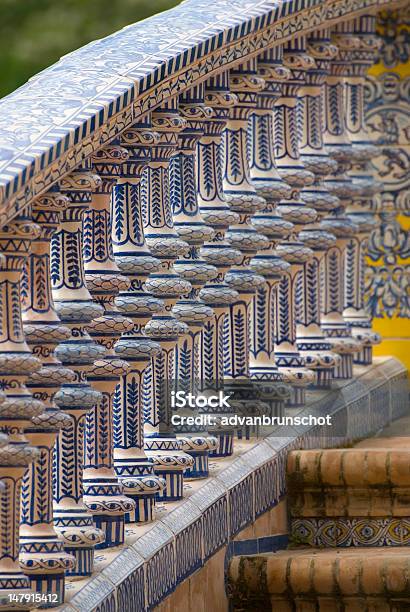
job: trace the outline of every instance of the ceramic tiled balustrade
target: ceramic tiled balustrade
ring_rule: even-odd
[[[0,609],[133,610],[152,609],[188,577],[226,548],[228,556],[232,539],[280,502],[285,494],[285,457],[289,448],[334,446],[370,433],[407,410],[406,371],[396,360],[386,358],[372,365],[372,348],[381,341],[364,309],[364,257],[368,235],[378,221],[372,207],[374,195],[384,187],[373,178],[369,161],[379,154],[364,121],[363,95],[366,72],[377,59],[379,44],[375,31],[376,12],[400,6],[400,0],[291,0],[255,2],[248,0],[187,0],[177,7],[70,53],[0,103]],[[174,426],[170,395],[178,388],[205,396],[222,390],[233,397],[227,413],[277,416],[300,413],[333,414],[335,429],[227,427],[221,424],[222,408],[212,426]]]

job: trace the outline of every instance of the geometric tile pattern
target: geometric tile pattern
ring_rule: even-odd
[[[117,609],[123,612],[133,612],[137,610],[145,608],[144,582],[144,559],[130,547],[121,552],[122,553],[110,564],[108,572],[106,569],[101,572],[101,576],[108,576],[111,581],[115,581],[117,605]]]
[[[328,547],[373,546],[401,546],[410,544],[410,518],[352,518],[320,519],[314,518],[292,519],[290,541],[295,544],[303,544],[311,546]]]
[[[253,490],[253,480],[252,476],[248,476],[234,487],[229,494],[229,506],[230,528],[230,534],[234,535],[254,520],[253,503],[254,499]]]
[[[224,545],[227,543],[229,537],[228,528],[228,510],[227,489],[217,479],[212,479],[206,483],[196,492],[189,499],[201,510],[201,515],[202,533],[207,535],[203,539],[203,554],[204,562]]]

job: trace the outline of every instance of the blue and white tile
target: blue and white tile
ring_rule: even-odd
[[[204,562],[228,541],[229,534],[228,525],[228,497],[226,487],[215,479],[212,479],[207,482],[197,491],[190,498],[201,511],[201,518],[203,537],[203,554]]]
[[[102,572],[101,575],[106,577],[115,585],[116,591],[118,610],[122,612],[143,612],[145,609],[145,584],[144,559],[131,547],[124,549]]]
[[[144,559],[144,566],[146,585],[146,598],[145,605],[149,610],[156,605],[174,589],[176,585],[176,567],[175,544],[174,534],[168,527],[159,521],[152,528],[139,538],[132,548]]]
[[[178,584],[188,575],[203,565],[203,538],[201,516],[201,511],[192,500],[187,499],[178,507],[162,518],[160,523],[167,526],[173,533],[175,537],[175,562],[176,580]]]

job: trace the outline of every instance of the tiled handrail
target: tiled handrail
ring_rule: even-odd
[[[373,195],[381,188],[371,175],[368,162],[378,153],[364,122],[364,79],[378,52],[374,13],[397,2],[375,0],[255,2],[242,0],[228,2],[188,0],[178,7],[71,53],[0,102],[0,302],[0,609],[62,604],[66,575],[81,581],[93,573],[95,552],[123,545],[126,525],[152,522],[158,502],[173,503],[184,496],[184,479],[198,480],[209,475],[209,458],[231,457],[236,437],[258,436],[257,426],[224,424],[227,415],[278,415],[303,404],[312,387],[323,396],[339,380],[353,379],[353,362],[367,369],[372,363],[372,347],[381,341],[363,304],[364,257],[368,235],[374,226]],[[222,403],[212,424],[174,424],[171,418],[171,396],[177,387],[203,397],[229,395],[231,406]],[[248,506],[239,497],[230,503],[230,523]],[[171,530],[184,508],[163,520]],[[200,413],[215,416],[215,406],[201,406]],[[178,565],[167,570],[178,577]],[[260,496],[268,495],[261,482]]]
[[[176,7],[142,22],[131,25],[103,39],[95,41],[65,56],[57,63],[37,75],[19,89],[0,101],[0,222],[4,224],[11,219],[33,199],[43,193],[86,158],[117,136],[144,114],[172,96],[178,94],[223,69],[227,69],[241,61],[257,54],[276,42],[283,42],[298,34],[304,34],[319,26],[323,28],[364,13],[374,13],[384,7],[393,7],[399,3],[388,0],[338,1],[307,0],[263,1],[209,2],[205,0],[187,0]]]

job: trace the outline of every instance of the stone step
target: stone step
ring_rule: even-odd
[[[374,548],[360,548],[319,550],[310,548],[291,550],[252,556],[239,556],[232,559],[228,570],[229,592],[234,612],[250,611],[255,612],[270,610],[274,612],[381,612],[393,611],[400,612],[410,610],[410,558],[409,549],[405,547],[391,548],[384,548],[382,553]]]

